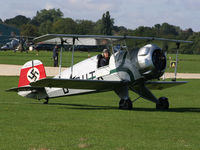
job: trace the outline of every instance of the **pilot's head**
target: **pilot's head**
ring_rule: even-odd
[[[104,49],[103,52],[103,57],[107,59],[110,57],[110,53],[109,53],[108,49]]]

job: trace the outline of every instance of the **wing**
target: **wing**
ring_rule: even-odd
[[[156,97],[154,95],[150,90],[150,89],[157,90],[161,90],[167,88],[173,87],[174,86],[181,85],[187,83],[187,81],[149,81],[145,82],[141,80],[140,80],[135,84],[134,84],[129,87],[130,89],[131,90],[139,95],[144,98],[150,101],[157,103],[158,101]]]
[[[105,39],[112,40],[110,39],[121,40],[125,39],[142,40],[155,40],[164,41],[180,43],[192,43],[192,41],[179,40],[171,39],[160,38],[152,37],[146,37],[130,36],[117,36],[101,35],[85,35],[69,34],[47,34],[42,36],[41,36],[34,39],[33,41],[36,43],[46,41],[52,39],[60,38],[58,39],[67,38],[77,38],[75,39],[82,38],[88,38],[101,39]]]
[[[119,87],[124,85],[128,85],[129,83],[130,82],[122,81],[114,81],[96,80],[84,80],[72,79],[68,79],[50,78],[44,78],[46,79],[42,79],[35,82],[30,83],[31,86],[36,87],[54,87],[63,88],[80,89],[87,89],[101,91],[107,91],[112,90]]]
[[[176,86],[181,85],[189,82],[185,81],[147,81],[146,83],[145,81],[145,86],[150,89],[155,90],[160,90]]]

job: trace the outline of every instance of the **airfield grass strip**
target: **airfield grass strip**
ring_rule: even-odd
[[[0,128],[0,149],[4,150],[64,150],[91,149],[100,150],[104,149],[121,150],[130,150],[134,149],[141,150],[147,150],[151,149],[156,150],[174,150],[199,149],[199,141],[200,137],[199,132],[200,116],[199,118],[200,108],[200,103],[199,98],[200,92],[199,88],[200,80],[189,80],[188,84],[183,85],[171,88],[161,91],[152,91],[157,97],[164,96],[169,97],[170,107],[169,111],[155,111],[155,104],[140,98],[136,103],[133,104],[134,109],[132,111],[118,110],[118,105],[119,99],[114,92],[109,92],[87,95],[52,99],[48,105],[43,105],[44,100],[39,101],[25,98],[19,96],[15,93],[9,93],[5,92],[6,89],[17,86],[18,82],[18,77],[5,77],[1,76],[0,79]],[[137,98],[136,94],[130,92],[131,99]]]

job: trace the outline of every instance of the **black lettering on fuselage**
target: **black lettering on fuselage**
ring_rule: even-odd
[[[93,81],[95,71],[90,72],[88,73],[91,74],[91,78]]]
[[[99,77],[96,79],[100,80],[104,80],[103,77]]]
[[[63,93],[65,94],[69,93],[69,89],[67,88],[63,88]]]
[[[84,74],[78,77],[72,78],[75,79],[81,79],[83,80],[86,79],[84,80],[93,79],[95,78],[95,71],[91,71],[91,72]]]

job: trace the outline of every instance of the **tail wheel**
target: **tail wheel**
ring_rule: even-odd
[[[168,98],[165,97],[161,97],[157,100],[160,102],[156,104],[156,109],[162,110],[166,110],[170,107],[169,106]]]
[[[48,104],[49,100],[48,96],[47,98],[45,98],[46,101],[42,104]]]

